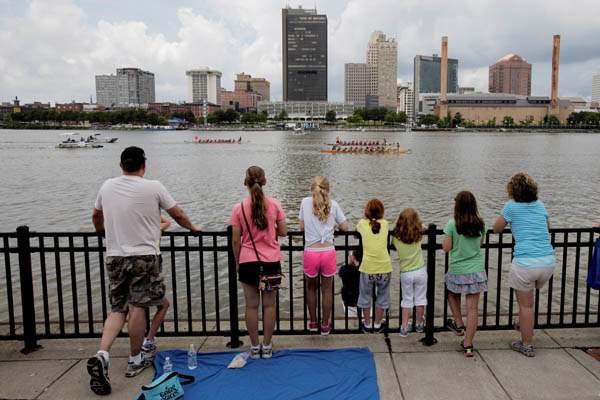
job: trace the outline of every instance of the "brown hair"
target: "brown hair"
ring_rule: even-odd
[[[412,208],[406,208],[400,213],[392,234],[396,238],[404,243],[409,244],[422,241],[422,222],[416,210]]]
[[[257,166],[252,166],[247,169],[244,184],[249,190],[251,198],[251,208],[252,220],[259,230],[263,230],[267,228],[268,224],[266,213],[267,209],[265,197],[262,188],[266,183],[266,177],[263,169]]]
[[[381,200],[377,199],[372,199],[367,202],[365,207],[364,214],[365,218],[370,221],[369,222],[371,229],[374,234],[378,234],[382,225],[376,220],[383,218],[384,212],[384,206]]]
[[[470,191],[462,191],[457,194],[455,200],[454,217],[456,229],[459,234],[469,237],[480,237],[484,228],[484,222],[478,211],[477,204],[475,197]]]
[[[536,183],[531,176],[524,172],[521,172],[514,175],[507,184],[507,188],[508,196],[517,202],[529,203],[538,200],[538,188]]]
[[[313,214],[318,217],[321,222],[326,222],[329,216],[331,209],[331,203],[329,195],[330,187],[328,180],[322,176],[315,176],[312,180],[311,186],[311,190],[313,201]]]

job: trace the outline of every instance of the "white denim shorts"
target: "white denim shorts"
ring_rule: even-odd
[[[550,280],[554,272],[554,267],[523,268],[512,264],[510,269],[509,280],[509,286],[516,290],[529,291],[535,288],[540,289]]]
[[[411,308],[414,306],[423,306],[427,305],[427,270],[424,266],[418,269],[406,272],[401,272],[400,276],[402,292],[401,308]]]

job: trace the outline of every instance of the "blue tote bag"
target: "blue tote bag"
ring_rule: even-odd
[[[593,289],[600,290],[600,238],[596,240],[594,249],[593,254],[588,266],[588,270],[587,283],[589,287]]]

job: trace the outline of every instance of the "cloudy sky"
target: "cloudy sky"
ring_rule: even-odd
[[[412,82],[413,55],[439,53],[440,36],[449,35],[449,56],[459,59],[459,84],[487,91],[488,66],[507,53],[514,52],[526,58],[533,66],[532,93],[538,95],[549,94],[550,64],[553,34],[561,34],[560,96],[591,96],[591,75],[600,71],[600,4],[599,0],[332,0],[283,1],[275,0],[0,0],[0,101],[6,101],[17,95],[24,101],[81,101],[95,95],[94,74],[114,73],[117,67],[136,66],[156,73],[156,101],[178,101],[186,99],[185,69],[206,65],[223,72],[222,85],[231,90],[235,72],[243,72],[271,80],[272,99],[281,99],[281,9],[287,2],[292,6],[317,7],[319,12],[327,14],[329,34],[329,100],[343,100],[343,64],[347,62],[364,62],[367,41],[372,30],[380,30],[398,39],[399,79]]]

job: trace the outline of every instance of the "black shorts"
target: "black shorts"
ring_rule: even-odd
[[[263,267],[262,275],[274,275],[281,274],[281,264],[278,260],[278,262],[252,262],[242,263],[239,265],[238,278],[240,282],[258,287],[259,283],[260,267],[261,264]]]

